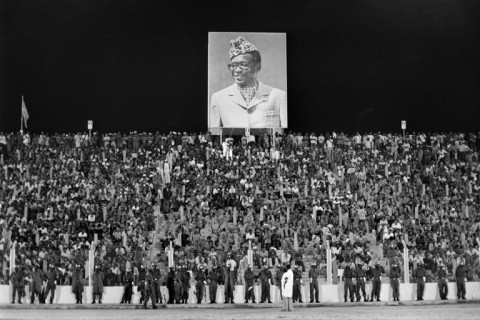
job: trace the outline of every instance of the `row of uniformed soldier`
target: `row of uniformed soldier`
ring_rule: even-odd
[[[245,272],[245,303],[248,303],[250,299],[254,304],[255,302],[254,286],[256,278],[260,280],[261,290],[261,296],[260,303],[272,303],[270,293],[270,287],[273,283],[273,278],[272,274],[267,265],[265,265],[263,270],[259,272],[258,276],[255,275],[250,266],[248,266]]]
[[[167,302],[169,304],[178,303],[176,304],[184,303],[188,303],[191,276],[189,271],[187,269],[185,265],[180,268],[174,269],[176,268],[171,267],[167,275],[166,280],[167,287],[169,295],[169,298]]]
[[[367,299],[365,288],[366,278],[368,267],[360,263],[356,265],[353,263],[347,265],[344,272],[345,283],[344,284],[344,299],[346,303],[349,295],[351,301],[361,301],[361,297],[363,296],[364,301],[380,301],[380,294],[382,279],[383,269],[376,260],[373,268],[369,269],[372,279],[372,291],[370,300]],[[267,302],[271,303],[270,294],[270,287],[273,281],[271,273],[267,266],[256,276],[249,266],[245,272],[245,303],[251,301],[255,303],[254,285],[256,279],[260,279],[261,289],[261,303]],[[210,295],[210,303],[216,303],[216,293],[223,271],[226,275],[230,269],[224,270],[220,267],[217,268],[207,276],[203,269],[199,269],[195,278],[197,281],[197,304],[202,302],[204,289],[207,283],[206,280],[210,280],[209,287]],[[401,270],[397,260],[394,260],[388,274],[393,293],[393,297],[394,301],[399,301],[400,297],[399,292],[399,283],[401,275]],[[465,299],[465,286],[467,270],[465,266],[465,262],[462,258],[459,265],[456,270],[455,275],[457,282],[457,299]],[[448,290],[447,281],[447,272],[444,264],[441,260],[437,273],[437,279],[441,300],[447,299]],[[420,263],[418,267],[413,274],[417,283],[417,300],[423,300],[423,294],[425,286],[426,272],[423,263]],[[318,304],[318,279],[319,273],[314,262],[309,272],[310,284],[310,302],[313,303],[313,298]],[[302,273],[297,264],[294,271],[294,291],[295,301],[302,302],[300,289],[301,283]],[[226,292],[225,295],[227,304],[229,302],[227,298],[230,294]]]
[[[53,264],[49,264],[49,269],[45,274],[38,264],[34,264],[33,269],[29,274],[17,265],[15,266],[14,270],[10,276],[10,281],[12,285],[12,303],[15,303],[15,295],[17,295],[17,302],[20,304],[25,291],[25,282],[28,278],[30,281],[31,303],[34,304],[36,295],[38,297],[39,303],[44,303],[50,293],[50,304],[53,303],[58,276]]]
[[[53,265],[49,265],[48,271],[44,273],[37,263],[30,274],[25,273],[22,268],[16,267],[10,278],[12,286],[12,303],[15,303],[15,295],[19,296],[17,302],[20,303],[25,290],[25,278],[30,275],[31,283],[31,302],[34,303],[36,295],[43,304],[50,293],[50,304],[54,300],[58,274]],[[195,275],[197,303],[201,303],[208,280],[210,303],[216,303],[216,295],[218,286],[224,283],[225,279],[231,280],[225,291],[225,303],[233,302],[234,278],[231,262],[226,269],[216,265],[207,275],[201,266]],[[157,302],[163,303],[160,290],[161,282],[160,271],[154,263],[147,273],[144,267],[140,268],[138,290],[141,294],[140,301],[145,307],[150,298],[154,307]],[[351,301],[360,301],[361,292],[365,301],[367,301],[365,289],[367,266],[352,263],[346,266],[344,273],[345,280],[344,287],[344,299],[346,303],[349,292]],[[190,284],[190,274],[184,265],[180,270],[171,269],[167,277],[167,286],[169,290],[169,303],[187,303]],[[260,279],[261,289],[261,303],[271,303],[270,290],[273,281],[272,274],[267,266],[256,276],[249,266],[245,272],[245,304],[251,300],[255,304],[254,284],[256,279]],[[465,266],[465,261],[461,259],[455,273],[457,284],[457,299],[465,299],[466,293],[465,286],[467,270]],[[72,291],[75,295],[77,303],[82,303],[83,285],[83,271],[78,263],[72,275]],[[375,299],[380,300],[381,277],[384,272],[381,266],[375,261],[375,267],[370,270],[372,278],[372,292],[370,302]],[[437,273],[437,281],[441,299],[446,300],[448,295],[447,274],[445,266],[441,260]],[[392,288],[394,301],[399,301],[399,279],[401,275],[401,271],[396,260],[392,264],[389,275]],[[417,283],[417,300],[423,300],[426,276],[426,271],[422,262],[413,273]],[[93,304],[97,296],[101,304],[103,289],[103,272],[96,265],[93,277]],[[313,298],[318,304],[318,271],[314,262],[309,272],[310,284],[310,302],[313,303]],[[133,289],[133,276],[128,269],[124,279],[124,294],[122,298],[122,303],[130,303]],[[302,273],[297,264],[294,271],[294,300],[302,303],[300,290]],[[171,278],[173,286],[169,286]],[[281,275],[281,271],[277,275]]]
[[[251,300],[255,304],[254,284],[256,279],[260,279],[261,289],[261,298],[260,303],[271,303],[270,291],[270,287],[273,281],[273,277],[271,272],[265,264],[263,271],[261,270],[257,277],[249,265],[245,273],[245,303],[247,303]],[[310,294],[311,300],[309,301],[313,304],[315,296],[315,302],[319,303],[318,279],[319,273],[316,267],[316,263],[313,263],[309,272],[310,284]],[[302,303],[301,287],[302,281],[302,270],[300,270],[301,265],[295,265],[295,270],[293,271],[294,277],[294,285],[293,290],[294,302],[298,301],[298,302]],[[279,284],[282,276],[282,270],[279,270],[275,275],[276,283]],[[279,286],[281,297],[282,298],[281,286]]]
[[[348,302],[347,301],[349,297],[351,302],[360,302],[362,295],[365,302],[369,301],[368,300],[366,294],[365,287],[366,279],[366,275],[368,268],[360,263],[356,264],[351,262],[351,264],[347,264],[344,270],[344,302]],[[378,302],[380,295],[381,277],[382,272],[383,274],[383,269],[375,262],[375,267],[371,269],[372,279],[372,292],[370,301],[376,298]]]
[[[460,299],[466,300],[466,292],[465,285],[466,281],[467,269],[465,265],[465,260],[461,258],[457,267],[455,271],[455,277],[457,285],[457,298]],[[437,282],[440,298],[443,300],[447,300],[448,290],[448,273],[442,259],[440,260],[436,276],[437,276]],[[417,268],[413,274],[417,284],[417,301],[423,300],[424,291],[427,273],[424,263],[420,262]]]

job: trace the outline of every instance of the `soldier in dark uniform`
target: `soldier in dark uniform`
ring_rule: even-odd
[[[167,287],[169,295],[168,304],[172,304],[174,303],[175,289],[174,283],[175,279],[175,271],[173,267],[171,267],[169,272],[167,275]]]
[[[226,267],[224,271],[224,281],[225,287],[224,285],[225,294],[224,292],[225,298],[225,303],[234,303],[233,290],[234,292],[235,286],[235,279],[236,279],[234,267],[235,269],[235,267],[232,263],[231,257],[227,262]],[[232,271],[232,267],[233,265],[233,269]]]
[[[92,294],[92,304],[95,304],[96,300],[97,295],[98,296],[99,304],[102,304],[103,284],[104,278],[104,274],[101,270],[99,265],[95,265],[95,271],[92,277],[92,283],[93,287]]]
[[[83,296],[82,298],[84,288],[83,287],[83,280],[84,278],[83,271],[78,263],[75,270],[72,275],[72,293],[74,293],[76,298],[76,304],[80,304],[84,303],[82,302]]]
[[[390,270],[389,276],[390,278],[390,282],[393,292],[393,297],[394,301],[399,301],[399,279],[401,275],[401,271],[397,261],[395,259]]]
[[[319,293],[318,280],[319,272],[316,266],[315,262],[311,264],[311,267],[309,271],[310,285],[310,303],[313,303],[315,297],[315,302],[317,303],[321,302],[319,300]]]
[[[344,302],[347,302],[348,293],[350,294],[350,298],[351,302],[354,302],[354,295],[353,278],[356,278],[356,276],[353,269],[351,264],[347,263],[345,268],[344,271]]]
[[[363,265],[359,263],[356,268],[355,272],[356,276],[356,289],[355,291],[357,302],[361,302],[360,289],[362,292],[363,298],[366,303],[367,301],[366,292],[365,288],[366,276],[366,267],[362,266]]]
[[[271,272],[268,268],[268,265],[264,265],[264,269],[260,271],[259,276],[258,276],[261,282],[261,290],[262,290],[260,303],[266,303],[268,300],[268,303],[273,303],[271,302],[270,291],[270,286],[272,282],[272,276]]]
[[[140,292],[140,298],[139,303],[141,304],[144,302],[145,298],[144,294],[145,292],[145,287],[146,271],[144,265],[141,265],[140,268],[138,278],[138,284],[137,291]]]
[[[205,286],[206,282],[206,276],[202,265],[199,265],[198,271],[197,272],[195,276],[196,284],[196,290],[197,304],[201,304],[203,296]]]
[[[293,302],[297,302],[298,301],[301,303],[303,303],[302,299],[301,290],[300,291],[302,279],[302,273],[300,269],[299,271],[299,266],[297,265],[295,265],[295,269],[293,271],[294,278],[293,287]]]
[[[280,299],[283,300],[282,289],[281,281],[284,271],[284,267],[282,266],[280,266],[277,271],[274,277],[275,277],[275,283],[278,288],[279,288],[280,292]]]
[[[466,281],[467,269],[465,266],[465,260],[461,257],[460,263],[457,267],[455,273],[456,280],[457,286],[457,298],[460,299],[466,300],[466,284],[465,286]]]
[[[160,289],[161,283],[161,276],[160,271],[155,263],[152,263],[153,270],[152,271],[153,283],[153,287],[156,299],[156,303],[159,303],[159,300],[162,305],[163,301],[161,295]]]
[[[14,271],[10,276],[10,281],[12,284],[12,304],[16,303],[15,302],[15,295],[17,292],[17,302],[22,305],[22,297],[25,289],[25,285],[24,281],[25,275],[22,268],[21,270],[18,265],[15,265]]]
[[[217,265],[216,271],[218,276],[218,285],[220,286],[224,286],[225,284],[225,269],[221,265]]]
[[[213,267],[211,272],[209,272],[209,277],[208,275],[209,281],[209,292],[210,304],[215,304],[216,302],[216,298],[218,285],[218,281],[219,275],[216,269],[217,269],[217,266]]]
[[[50,304],[52,304],[55,296],[55,293],[58,275],[53,264],[50,264],[49,269],[47,272],[46,277],[47,281],[46,290],[44,296],[45,301],[47,297],[50,292],[51,292],[50,300]]]
[[[190,282],[191,276],[189,271],[188,273],[187,266],[183,264],[180,274],[181,278],[182,290],[182,303],[186,304],[188,303],[190,286]]]
[[[125,274],[123,278],[124,290],[121,303],[131,303],[131,299],[133,291],[133,276],[130,269],[127,269]]]
[[[255,295],[254,291],[255,279],[256,277],[250,265],[248,265],[247,270],[246,270],[244,275],[245,281],[245,303],[248,303],[249,300],[252,300],[253,303],[255,303]]]
[[[40,268],[39,264],[35,263],[37,264],[34,264],[33,269],[31,273],[31,278],[32,280],[30,288],[31,290],[31,303],[32,305],[35,301],[35,295],[38,295],[39,303],[43,303],[44,299],[43,300],[42,289],[43,283],[45,276],[44,272]]]
[[[376,261],[375,264],[374,268],[371,269],[372,281],[372,289],[370,302],[373,302],[375,298],[377,300],[375,301],[380,301],[380,295],[382,279],[381,279],[383,271],[383,268],[380,266],[378,261]]]
[[[417,301],[422,301],[425,287],[426,275],[426,271],[423,262],[419,262],[417,269],[415,270],[414,275],[417,285]]]
[[[302,273],[305,269],[305,268],[302,255],[300,252],[296,252],[294,260],[295,260],[295,266],[299,266],[299,268],[301,271]],[[300,268],[301,266],[301,270]]]
[[[181,273],[178,269],[175,271],[174,284],[175,292],[174,297],[175,295],[175,303],[178,304],[184,303],[183,300],[183,287]]]
[[[154,282],[151,269],[150,268],[146,274],[144,282],[144,300],[143,305],[144,303],[144,309],[147,309],[147,304],[149,299],[151,300],[153,309],[157,309],[156,303],[156,299],[154,289]]]
[[[447,300],[448,290],[447,276],[447,272],[442,260],[440,260],[437,272],[437,280],[439,292],[441,300]]]

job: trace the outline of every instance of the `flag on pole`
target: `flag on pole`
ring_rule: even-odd
[[[174,253],[172,241],[170,241],[170,244],[168,252],[168,264],[169,268],[175,267],[174,266]]]
[[[252,248],[251,241],[249,241],[249,248],[247,252],[247,256],[248,264],[249,266],[253,267],[253,252]]]
[[[25,125],[25,128],[27,128],[27,122],[29,118],[29,114],[27,109],[26,106],[23,95],[22,96],[22,119]]]

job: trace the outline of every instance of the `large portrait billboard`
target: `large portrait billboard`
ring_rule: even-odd
[[[208,70],[208,125],[209,129],[220,128],[288,128],[287,98],[286,33],[280,33],[210,32],[209,37]]]

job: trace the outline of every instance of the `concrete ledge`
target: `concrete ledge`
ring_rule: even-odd
[[[441,305],[472,304],[480,304],[480,298],[473,300],[439,300],[409,301],[392,302],[394,301],[366,302],[328,303],[295,303],[294,308],[312,308],[335,307],[339,307],[343,308],[348,307],[388,306],[412,306]],[[37,309],[57,310],[74,309],[87,309],[92,310],[107,309],[143,309],[143,305],[139,304],[49,304],[35,304],[26,303],[22,304],[0,304],[0,309],[28,309],[32,310]],[[214,304],[205,303],[199,304],[157,304],[158,309],[248,309],[278,309],[284,305],[277,303],[268,304],[252,303],[247,304],[243,303],[231,304],[220,303]],[[148,309],[152,308],[151,303],[148,303]]]
[[[324,303],[338,303],[344,306],[354,303],[343,303],[344,297],[344,287],[343,282],[335,285],[319,285],[319,299]],[[448,301],[440,300],[437,283],[427,283],[425,286],[424,297],[425,301],[434,301],[441,302],[456,301],[456,283],[450,282],[448,285]],[[124,291],[123,287],[104,287],[104,291],[102,300],[105,305],[119,305]],[[55,293],[54,304],[58,304],[75,305],[75,298],[71,291],[71,286],[57,286]],[[407,302],[416,302],[416,284],[400,284],[400,303]],[[466,285],[467,301],[480,299],[480,282],[468,282]],[[5,285],[0,285],[0,304],[9,305],[11,301],[12,287]],[[381,287],[380,298],[382,301],[394,303],[390,284],[383,283]],[[243,305],[244,303],[244,286],[236,285],[234,293],[234,300]],[[275,286],[270,286],[270,294],[273,305],[281,303],[279,289]],[[86,286],[83,295],[84,305],[91,305],[92,293],[92,287]],[[310,301],[310,289],[309,285],[302,285],[300,289],[303,301]],[[217,291],[216,300],[219,304],[224,305],[224,286],[219,286]],[[195,294],[196,289],[192,286],[189,293],[188,305],[196,305],[197,300]],[[140,297],[137,287],[133,287],[132,303],[138,304]],[[160,289],[164,301],[166,301],[168,296],[168,289],[163,285]],[[261,295],[261,289],[259,285],[255,285],[253,290],[258,301]],[[30,295],[28,287],[26,289],[26,295],[22,300],[23,303],[30,303]],[[203,295],[203,303],[206,304],[210,301],[207,287]],[[369,281],[365,287],[367,295],[371,294],[372,287]]]

